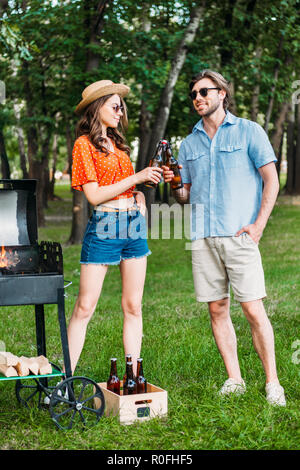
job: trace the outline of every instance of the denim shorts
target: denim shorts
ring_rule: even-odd
[[[134,258],[140,258],[151,254],[147,242],[147,230],[145,218],[138,210],[111,212],[99,211],[94,211],[87,225],[82,246],[80,264],[92,264],[115,265],[119,264],[123,260]]]

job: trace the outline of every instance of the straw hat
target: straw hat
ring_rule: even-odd
[[[88,86],[83,90],[82,95],[82,100],[77,106],[74,113],[79,114],[87,106],[94,101],[100,97],[112,94],[117,94],[123,97],[127,95],[130,90],[130,88],[125,85],[121,84],[117,84],[109,80],[100,80]]]

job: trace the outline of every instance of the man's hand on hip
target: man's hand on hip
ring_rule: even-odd
[[[251,237],[254,242],[258,244],[261,237],[263,233],[263,228],[260,226],[254,223],[243,227],[235,234],[235,236],[239,236],[243,233],[246,232]]]

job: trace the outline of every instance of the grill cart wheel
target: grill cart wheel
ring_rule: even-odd
[[[56,388],[58,380],[64,379],[64,376],[60,377],[54,376],[55,377],[40,378],[36,378],[28,379],[24,380],[20,379],[17,380],[15,386],[15,391],[17,399],[19,403],[27,408],[31,406],[38,406],[40,409],[44,405],[49,405],[51,395],[54,389]],[[60,367],[52,363],[51,364],[57,371],[61,371]]]
[[[87,427],[91,427],[97,424],[104,412],[105,401],[103,393],[97,383],[88,378],[80,376],[74,376],[63,380],[55,389],[52,393],[49,406],[50,414],[57,427],[63,430],[70,430],[75,424],[80,423]],[[95,398],[97,399],[97,407],[94,403]]]

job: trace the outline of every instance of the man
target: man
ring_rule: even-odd
[[[229,284],[231,285],[235,298],[239,302],[250,325],[254,346],[261,360],[266,376],[266,398],[270,404],[285,406],[284,388],[279,384],[276,370],[273,329],[265,311],[262,299],[266,296],[263,269],[258,244],[274,205],[279,189],[278,177],[275,166],[276,158],[266,133],[257,123],[237,117],[227,111],[230,98],[229,84],[220,73],[209,70],[204,70],[191,80],[190,86],[191,96],[195,110],[202,118],[195,126],[191,134],[186,137],[180,146],[179,157],[184,188],[173,192],[179,203],[192,203],[192,220],[197,217],[197,211],[202,208],[204,223],[192,242],[192,260],[194,283],[197,301],[208,303],[213,334],[218,348],[224,362],[228,377],[219,393],[223,395],[244,393],[247,387],[241,376],[238,358],[236,337],[230,316],[230,303]],[[173,173],[163,166],[165,182],[170,182]]]

